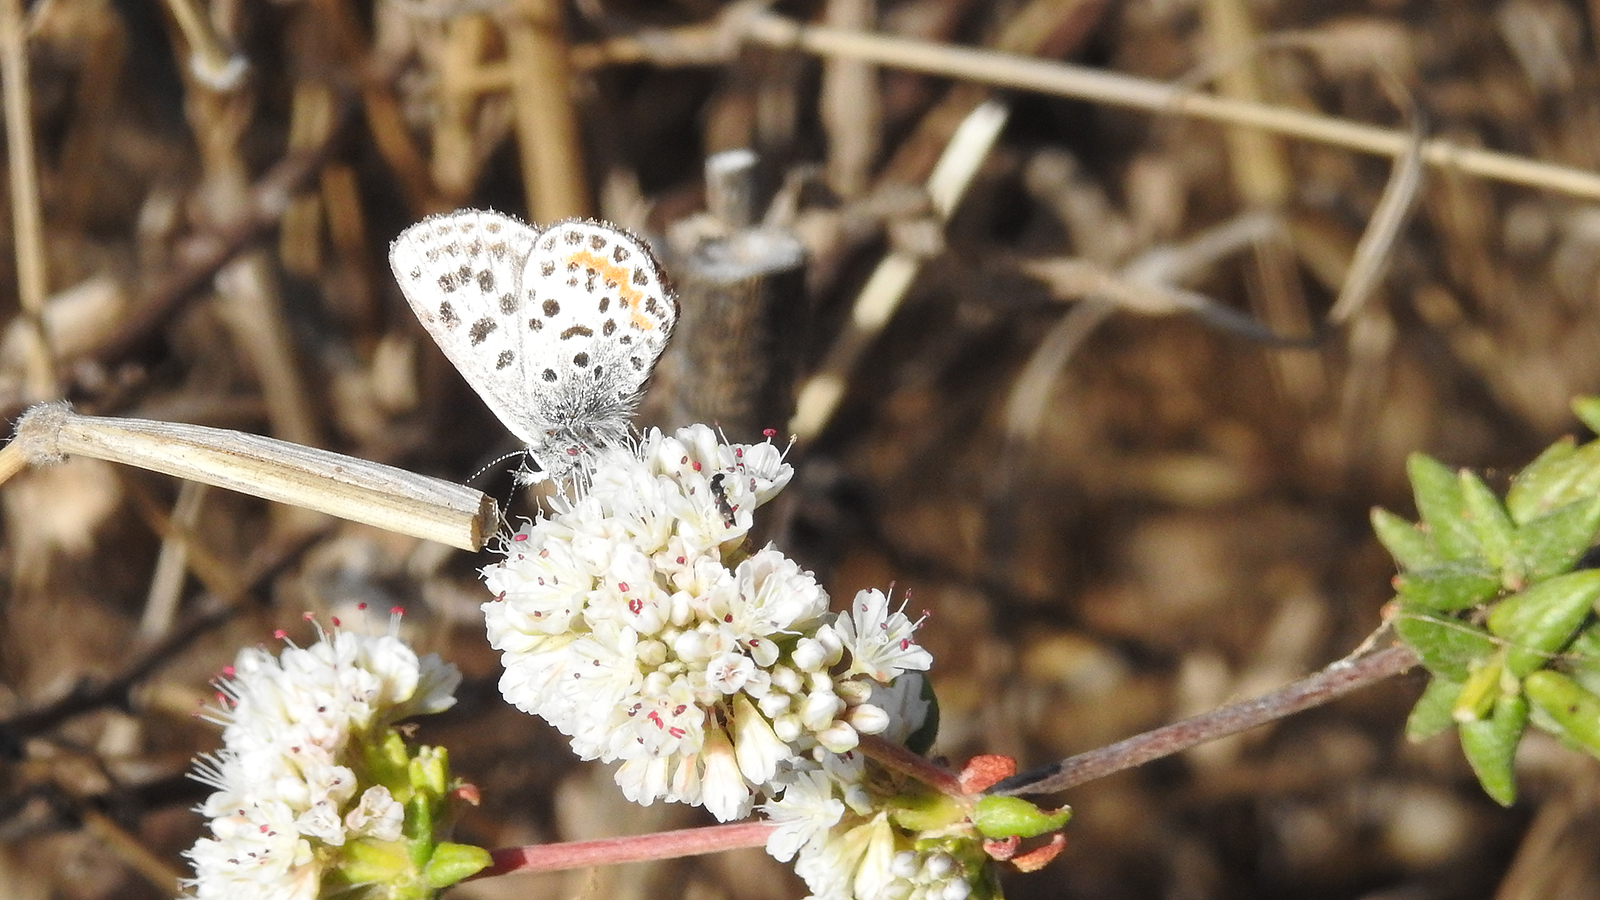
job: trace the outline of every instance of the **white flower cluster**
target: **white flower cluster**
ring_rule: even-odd
[[[767,842],[767,851],[781,862],[795,859],[795,871],[806,881],[814,900],[967,900],[973,893],[973,880],[984,876],[969,870],[955,856],[936,846],[925,846],[894,824],[886,810],[897,786],[893,777],[870,769],[874,764],[857,754],[824,757],[819,763],[801,763],[787,779],[781,797],[763,804],[762,810],[775,827]],[[913,674],[875,692],[874,701],[889,712],[890,726],[882,736],[897,744],[922,727],[931,712],[931,703],[922,696],[922,676]]]
[[[187,853],[197,874],[187,885],[198,900],[309,900],[318,896],[323,875],[342,844],[362,838],[400,840],[405,811],[385,786],[363,786],[357,774],[367,742],[381,739],[388,725],[407,716],[441,711],[453,705],[460,672],[434,655],[420,659],[400,638],[336,631],[304,649],[290,646],[278,657],[261,648],[245,648],[218,683],[220,707],[205,717],[224,726],[222,751],[200,759],[193,777],[217,789],[199,809],[210,818],[211,838],[201,838]]]
[[[506,560],[483,570],[495,600],[483,604],[490,644],[503,653],[502,692],[509,702],[554,724],[583,758],[622,762],[616,778],[628,798],[646,805],[659,798],[702,805],[724,821],[746,816],[759,795],[774,796],[796,759],[849,752],[864,734],[879,734],[891,721],[883,707],[868,702],[874,686],[931,665],[931,655],[912,641],[915,626],[878,591],[861,592],[847,615],[830,613],[827,595],[811,575],[772,547],[749,552],[745,544],[753,510],[786,486],[793,473],[773,444],[726,445],[707,427],[697,424],[668,437],[651,430],[636,446],[603,450],[577,498],[555,497],[550,514],[526,525],[505,543]]]

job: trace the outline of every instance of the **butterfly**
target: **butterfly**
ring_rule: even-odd
[[[582,478],[596,451],[626,441],[639,397],[679,317],[679,306],[647,244],[619,227],[598,221],[564,220],[542,229],[493,211],[463,210],[426,218],[402,232],[390,246],[390,264],[407,302],[443,352],[506,427],[522,441],[543,474],[527,480]]]

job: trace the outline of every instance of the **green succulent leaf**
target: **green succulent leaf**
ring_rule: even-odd
[[[1402,570],[1426,569],[1440,565],[1444,560],[1429,534],[1412,523],[1380,507],[1374,507],[1370,515],[1373,528],[1379,540],[1393,557]]]
[[[1600,597],[1600,570],[1582,570],[1546,580],[1502,601],[1490,612],[1487,622],[1489,632],[1507,641],[1506,668],[1517,679],[1543,667],[1572,640]]]
[[[1571,501],[1566,492],[1576,477],[1577,471],[1573,463],[1576,447],[1575,439],[1569,435],[1552,444],[1512,479],[1506,498],[1506,507],[1513,520],[1521,525]]]
[[[1497,496],[1476,474],[1463,469],[1458,475],[1466,520],[1471,528],[1484,559],[1493,567],[1502,573],[1502,581],[1509,585],[1520,584],[1523,578],[1522,561],[1515,552],[1516,528]]]
[[[491,865],[493,860],[489,852],[481,847],[450,842],[444,842],[437,846],[423,870],[423,878],[429,887],[437,890],[453,885]]]
[[[1394,620],[1395,631],[1418,655],[1427,669],[1436,676],[1461,683],[1467,679],[1473,662],[1483,659],[1495,651],[1498,643],[1482,629],[1471,623],[1433,614],[1404,612]]]
[[[1509,806],[1515,801],[1516,789],[1513,768],[1515,753],[1528,721],[1528,700],[1519,694],[1499,696],[1490,718],[1460,724],[1459,734],[1463,752],[1486,793],[1503,806]]]
[[[1429,739],[1457,725],[1452,715],[1454,705],[1462,690],[1462,683],[1435,677],[1430,680],[1408,717],[1405,732],[1408,742],[1419,743]]]
[[[1034,804],[1019,797],[997,796],[986,796],[977,803],[972,815],[973,825],[985,838],[1004,839],[1010,837],[1030,838],[1056,831],[1063,827],[1071,817],[1071,810],[1065,807],[1052,811],[1042,810]]]
[[[1600,621],[1591,620],[1583,627],[1566,649],[1562,660],[1565,671],[1588,690],[1600,693]]]
[[[1466,501],[1462,492],[1461,479],[1450,469],[1422,453],[1413,453],[1408,457],[1407,468],[1422,524],[1426,526],[1442,556],[1448,560],[1476,560],[1482,553],[1476,529],[1467,520]]]
[[[1574,413],[1590,430],[1600,434],[1600,396],[1585,396],[1576,398],[1572,401],[1571,408]]]
[[[1422,569],[1409,571],[1396,577],[1393,583],[1404,606],[1411,609],[1439,612],[1453,612],[1472,608],[1491,599],[1499,593],[1502,585],[1499,573],[1484,566],[1461,562],[1453,562]]]
[[[1521,558],[1526,576],[1531,580],[1536,581],[1569,571],[1600,533],[1600,495],[1567,504],[1527,522],[1517,529],[1515,553]]]
[[[1565,503],[1588,498],[1600,493],[1600,441],[1592,441],[1579,447],[1567,465],[1567,473],[1568,481],[1552,497],[1553,505],[1560,505]]]
[[[1600,697],[1564,674],[1549,670],[1543,670],[1530,675],[1523,681],[1523,689],[1529,701],[1560,728],[1560,736],[1594,756],[1600,757]]]

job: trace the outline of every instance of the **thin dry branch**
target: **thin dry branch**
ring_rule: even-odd
[[[23,9],[20,0],[0,1],[0,76],[3,80],[3,97],[19,298],[28,339],[27,386],[35,401],[59,397],[61,391],[43,318],[48,291],[48,282],[31,107],[30,76]]]
[[[776,15],[764,14],[747,19],[747,38],[769,46],[792,48],[819,55],[849,57],[892,67],[1002,87],[1020,89],[1172,115],[1185,115],[1233,125],[1240,125],[1392,158],[1402,157],[1413,142],[1409,133],[1298,110],[1207,95],[1160,82],[1074,65],[994,52],[802,24]],[[1434,139],[1424,142],[1420,157],[1429,165],[1485,178],[1600,200],[1600,173]]]
[[[1419,663],[1416,654],[1405,646],[1395,646],[1354,659],[1343,659],[1308,677],[1261,697],[1224,707],[998,782],[988,793],[1000,795],[1037,795],[1060,791],[1134,767],[1325,704],[1348,693],[1405,672]]]

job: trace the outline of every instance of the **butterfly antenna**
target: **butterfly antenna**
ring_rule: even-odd
[[[526,451],[516,451],[502,455],[492,460],[475,472],[468,480],[469,484],[475,483],[485,474],[507,460],[523,455]]]

